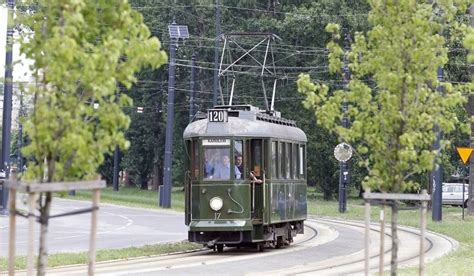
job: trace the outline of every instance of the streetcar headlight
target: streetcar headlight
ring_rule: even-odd
[[[213,197],[210,201],[210,205],[211,209],[215,211],[219,211],[223,206],[223,200],[219,197]]]

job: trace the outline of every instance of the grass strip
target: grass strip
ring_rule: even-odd
[[[120,187],[120,191],[113,191],[112,187],[108,187],[101,190],[101,202],[133,207],[152,209],[159,209],[159,192],[150,190],[143,190],[132,187]],[[178,211],[184,211],[184,193],[181,188],[173,188],[172,193],[171,209]],[[64,195],[65,198],[83,200],[90,200],[92,195],[91,191],[77,191],[75,195],[76,196]]]
[[[181,242],[151,245],[147,245],[139,247],[134,247],[118,249],[114,249],[98,250],[96,256],[96,262],[115,260],[125,260],[138,257],[147,257],[184,251],[189,250],[194,250],[202,248],[202,245],[201,245],[185,241]],[[86,264],[88,260],[88,252],[79,252],[77,253],[63,253],[53,254],[48,257],[48,267],[55,267],[69,265]],[[26,269],[26,256],[17,256],[15,263],[15,268],[18,270],[22,270]],[[7,268],[7,258],[0,258],[0,271],[5,271]]]

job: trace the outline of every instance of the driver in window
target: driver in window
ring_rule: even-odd
[[[237,154],[236,156],[235,154],[235,179],[240,179],[242,178],[243,170],[243,159],[241,154]]]
[[[222,179],[227,180],[225,179],[230,179],[230,160],[228,155],[226,154],[222,156],[222,162],[216,165],[214,172],[213,179]]]
[[[229,180],[230,178],[230,171],[231,173],[230,166],[230,160],[229,155],[226,154],[222,156],[222,163],[220,163],[215,167],[214,172],[213,179]],[[241,177],[241,173],[240,173],[238,168],[236,166],[234,169],[236,179],[240,179]]]

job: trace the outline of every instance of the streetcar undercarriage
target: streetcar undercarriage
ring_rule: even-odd
[[[289,245],[293,242],[293,238],[298,234],[304,234],[304,221],[293,221],[291,222],[285,222],[267,225],[255,225],[253,230],[245,231],[192,231],[188,232],[188,237],[189,241],[202,244],[217,251],[222,252],[224,245],[227,247],[257,247],[258,251],[262,251],[264,247],[270,247],[279,248],[285,245]]]

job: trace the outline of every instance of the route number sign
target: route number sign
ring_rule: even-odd
[[[227,111],[225,110],[209,110],[208,113],[208,118],[209,122],[227,122]]]

